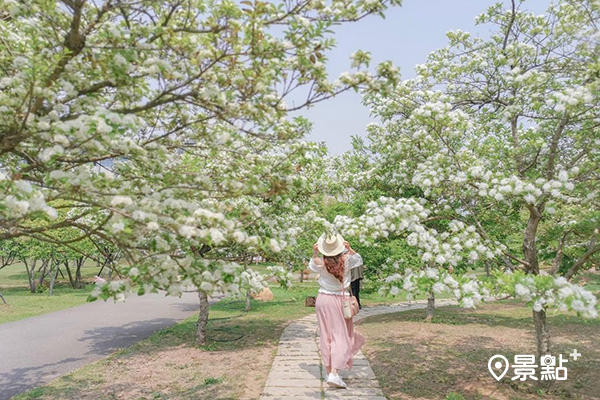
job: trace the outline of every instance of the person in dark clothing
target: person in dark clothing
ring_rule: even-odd
[[[360,266],[352,269],[351,272],[351,287],[352,293],[356,298],[359,305],[359,309],[363,309],[361,304],[359,295],[360,291],[361,281],[364,277],[363,272],[364,265],[361,264]]]

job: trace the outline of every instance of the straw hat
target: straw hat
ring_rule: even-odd
[[[317,243],[319,251],[325,256],[335,256],[341,253],[345,250],[344,239],[341,235],[337,234],[332,236],[327,236],[324,234],[318,239]]]

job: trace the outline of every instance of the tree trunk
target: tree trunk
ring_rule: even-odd
[[[23,262],[26,268],[27,272],[30,291],[31,293],[35,293],[36,291],[36,283],[34,277],[37,260],[33,260],[33,261],[30,267],[27,260],[23,260]]]
[[[539,275],[538,250],[537,252],[536,241],[537,231],[541,217],[541,211],[535,206],[528,206],[530,213],[530,215],[524,235],[523,246],[523,252],[525,261],[529,264],[526,267],[527,272],[535,275]]]
[[[251,310],[251,292],[249,288],[246,292],[246,304],[245,311],[248,312]]]
[[[435,303],[435,296],[433,292],[430,292],[428,299],[427,308],[427,314],[425,320],[428,321],[432,321],[434,313]]]
[[[111,261],[110,255],[106,255],[103,263],[98,262],[98,264],[96,265],[101,267],[98,273],[97,272],[97,276],[101,277],[101,275],[104,269]]]
[[[206,337],[206,328],[208,320],[209,314],[209,308],[208,297],[206,293],[198,290],[199,302],[199,312],[197,324],[197,345],[204,345]]]
[[[304,270],[302,268],[300,271],[299,279],[300,283],[303,283]]]
[[[52,275],[49,288],[49,296],[53,296],[53,288],[54,284],[59,272],[59,267],[60,263],[58,261],[55,265],[56,270],[54,274],[52,274]]]
[[[570,232],[571,231],[566,231],[563,235],[559,242],[556,255],[553,262],[553,267],[550,274],[554,276],[558,273],[564,257],[564,246],[567,238]]]
[[[198,290],[199,304],[199,311],[198,318],[196,326],[197,330],[197,344],[201,346],[205,344],[206,338],[206,329],[208,321],[209,315],[209,306],[208,297],[206,293],[202,291]],[[199,248],[191,247],[192,252],[195,257],[202,257],[206,253],[211,250],[211,247],[204,244]],[[112,267],[110,271],[112,272]]]
[[[489,279],[490,275],[490,269],[489,260],[487,260],[485,261],[485,265],[486,277],[488,277]]]
[[[41,273],[40,276],[38,285],[41,286],[47,274],[47,267],[50,262],[50,260],[44,260],[42,261],[42,265],[40,268]]]
[[[0,293],[0,298],[3,302],[4,304],[8,305],[8,304],[1,292]]]
[[[71,286],[74,289],[76,289],[75,282],[73,278],[73,276],[69,266],[69,262],[67,259],[64,263],[69,279]]]
[[[81,269],[85,262],[86,258],[85,257],[81,257],[76,260],[75,282],[76,288],[80,289],[84,287],[84,285],[82,280],[82,276]]]
[[[248,312],[251,310],[251,290],[249,289],[247,289],[246,294],[246,302],[245,311]],[[246,270],[248,269],[249,259],[248,257],[244,257],[244,270]]]
[[[600,247],[596,246],[597,237],[599,233],[599,229],[597,228],[591,238],[588,244],[586,253],[575,262],[567,272],[564,277],[569,280],[575,275],[582,266],[590,260],[591,256],[600,250]]]
[[[529,204],[530,215],[525,232],[523,246],[524,259],[529,264],[526,267],[527,272],[534,275],[539,275],[538,251],[535,243],[537,234],[538,225],[542,218],[543,204],[538,207]],[[532,310],[536,336],[537,355],[538,359],[542,356],[550,353],[550,334],[546,322],[546,309],[538,311]],[[541,385],[544,383],[539,381]]]
[[[543,308],[540,312],[533,310],[533,317],[535,326],[536,334],[536,338],[538,360],[542,356],[550,353],[550,335],[546,323],[546,312]]]
[[[536,335],[537,361],[544,355],[550,355],[550,334],[546,322],[546,311],[547,310],[543,309],[538,312],[533,309],[533,316],[535,327]],[[543,388],[547,388],[551,385],[552,381],[548,380],[542,380],[540,373],[541,369],[537,372],[538,381],[538,385]]]

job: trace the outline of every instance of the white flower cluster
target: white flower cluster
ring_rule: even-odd
[[[557,179],[548,180],[541,177],[532,182],[527,182],[516,176],[502,177],[493,177],[500,174],[494,174],[489,171],[482,173],[480,166],[470,167],[469,174],[474,178],[480,178],[471,182],[478,190],[477,195],[483,197],[491,197],[499,202],[510,196],[521,197],[526,203],[533,204],[543,195],[570,203],[576,202],[577,199],[568,195],[575,187],[574,182],[570,181],[568,172],[564,170],[559,171]],[[577,170],[575,167],[574,174]]]
[[[0,131],[7,132],[17,125],[20,133],[6,140],[0,174],[0,203],[6,236],[26,235],[34,221],[39,232],[55,234],[57,223],[46,219],[61,217],[62,211],[71,206],[77,211],[74,221],[63,221],[92,236],[105,238],[128,254],[128,262],[138,270],[129,277],[146,285],[143,290],[164,289],[177,296],[187,278],[207,294],[216,290],[239,292],[240,285],[257,281],[253,275],[237,281],[227,273],[228,263],[181,260],[186,255],[232,258],[242,253],[265,253],[282,257],[305,230],[306,200],[323,179],[319,162],[326,149],[303,139],[310,126],[304,118],[289,118],[280,85],[282,76],[288,76],[290,87],[316,88],[306,91],[305,107],[348,89],[376,90],[390,86],[399,73],[389,62],[378,68],[376,77],[366,71],[343,74],[336,85],[328,82],[324,56],[334,44],[327,30],[314,29],[315,23],[360,19],[363,13],[380,11],[400,1],[362,0],[357,2],[312,0],[302,7],[286,12],[270,4],[264,7],[263,21],[280,20],[283,35],[273,34],[265,24],[249,25],[255,18],[239,10],[240,4],[232,4],[236,18],[218,4],[207,4],[207,14],[191,22],[192,28],[210,29],[212,19],[227,19],[224,29],[210,44],[188,29],[179,29],[175,35],[163,34],[180,23],[169,18],[183,9],[155,0],[147,4],[158,20],[170,20],[165,32],[154,29],[149,20],[124,29],[120,15],[108,12],[88,39],[76,45],[94,53],[92,57],[72,57],[47,81],[43,71],[55,70],[56,30],[69,29],[62,9],[32,2],[26,8],[17,0],[0,0],[0,6],[14,15],[0,23],[3,47],[8,50],[0,83]],[[233,49],[230,66],[215,62],[214,57],[223,46]],[[364,52],[354,54],[354,65],[362,68],[371,58]],[[94,20],[97,9],[83,6],[82,20]],[[244,40],[248,32],[262,37],[259,47]],[[79,214],[94,214],[90,224],[83,224]],[[118,294],[123,286],[104,289]],[[172,49],[159,55],[161,47]]]
[[[96,299],[100,297],[106,300],[111,297],[113,298],[115,303],[124,302],[131,289],[129,282],[125,280],[117,280],[113,281],[98,281],[89,296],[90,299]]]
[[[265,276],[251,269],[242,270],[241,266],[237,263],[218,260],[196,259],[189,257],[182,259],[175,259],[169,256],[159,256],[154,258],[154,263],[148,268],[147,273],[153,276],[152,282],[148,283],[143,274],[137,267],[130,268],[128,275],[132,282],[140,283],[143,293],[154,291],[158,289],[165,290],[171,296],[181,296],[184,290],[200,290],[211,296],[221,293],[234,296],[243,296],[246,290],[251,290],[258,293],[268,286]],[[132,289],[128,281],[114,281],[107,285],[99,285],[91,294],[92,299],[102,295],[106,298],[112,297],[119,298]],[[286,277],[278,271],[273,272],[282,278]]]
[[[482,258],[493,258],[500,253],[500,249],[491,250],[489,243],[485,243],[473,226],[468,226],[457,220],[450,221],[448,231],[439,232],[424,225],[423,221],[431,214],[421,203],[414,199],[381,197],[378,201],[369,203],[364,214],[356,219],[346,216],[337,216],[334,222],[335,228],[345,235],[356,237],[363,243],[368,243],[392,235],[407,234],[406,240],[409,245],[419,248],[421,252],[421,259],[425,264],[450,265],[455,266],[465,258],[470,262],[474,262]]]
[[[574,87],[566,87],[563,92],[555,92],[552,97],[550,97],[546,100],[546,104],[550,107],[554,108],[555,111],[559,112],[563,112],[567,109],[581,104],[589,104],[594,100],[594,96],[588,87],[581,86]]]
[[[554,277],[546,275],[528,275],[521,271],[511,273],[498,272],[492,275],[492,280],[485,282],[481,282],[474,278],[467,275],[459,276],[453,276],[445,270],[427,268],[419,271],[410,270],[403,274],[394,274],[387,277],[379,291],[381,295],[388,295],[397,296],[403,289],[407,294],[407,299],[413,299],[416,294],[435,294],[450,293],[464,308],[474,308],[476,304],[487,298],[498,298],[513,297],[527,303],[533,310],[538,311],[553,307],[564,312],[571,310],[586,318],[598,318],[597,299],[592,293],[577,285],[571,283],[562,277]]]
[[[536,311],[552,307],[564,312],[571,310],[576,312],[586,318],[598,318],[597,301],[596,296],[582,287],[572,283],[563,277],[556,277],[545,275],[529,275],[519,272],[502,274],[497,275],[495,284],[499,293],[507,293],[527,303]]]
[[[380,295],[388,295],[397,296],[402,289],[407,293],[406,298],[411,301],[418,294],[423,294],[428,295],[432,293],[439,295],[443,293],[449,293],[458,301],[460,305],[466,308],[473,308],[483,300],[491,295],[489,289],[480,284],[477,280],[466,277],[455,277],[445,270],[434,268],[426,268],[418,271],[410,270],[403,274],[395,274],[390,276],[385,279],[384,284],[379,290]]]
[[[275,278],[280,285],[281,286],[289,289],[292,285],[292,280],[293,278],[291,272],[290,272],[281,266],[268,266],[267,269],[269,278]]]
[[[38,212],[45,214],[48,218],[53,219],[57,218],[58,214],[57,210],[46,203],[46,199],[43,190],[33,186],[28,182],[24,180],[9,180],[5,173],[0,171],[0,188],[2,188],[0,196],[0,204],[4,205],[3,219],[12,220],[18,220],[23,219],[33,213]]]
[[[242,272],[240,276],[241,280],[242,287],[249,289],[253,292],[257,293],[268,287],[268,283],[266,281],[265,277],[256,271],[251,269],[247,269]]]
[[[412,184],[422,189],[425,195],[430,195],[434,190],[438,190],[447,185],[451,185],[457,190],[471,192],[475,195],[484,198],[490,198],[495,201],[505,201],[511,198],[524,200],[528,204],[535,204],[542,195],[569,203],[578,202],[577,198],[569,195],[575,188],[575,183],[569,179],[569,172],[563,169],[559,171],[557,179],[547,179],[540,177],[531,181],[527,181],[516,175],[505,176],[502,172],[493,172],[474,160],[470,162],[471,166],[464,171],[452,166],[446,156],[437,154],[418,164],[411,179]],[[576,166],[570,173],[574,175],[579,171]]]
[[[370,202],[364,214],[357,218],[352,218],[345,216],[337,216],[334,221],[335,228],[344,234],[349,236],[356,237],[363,243],[376,239],[388,237],[392,233],[399,233],[409,231],[415,231],[421,233],[425,233],[426,229],[421,225],[420,221],[428,216],[428,212],[420,203],[413,199],[397,199],[386,197],[381,197],[378,202]]]

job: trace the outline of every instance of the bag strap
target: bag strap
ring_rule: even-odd
[[[345,296],[345,289],[343,285],[343,282],[340,282],[340,284],[342,288],[342,295]],[[353,296],[352,289],[352,285],[350,284],[349,288],[350,296]]]

